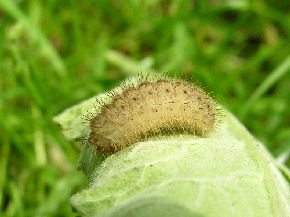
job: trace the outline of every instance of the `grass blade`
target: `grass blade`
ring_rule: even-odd
[[[46,56],[52,64],[54,68],[57,72],[60,77],[64,77],[66,74],[66,68],[61,58],[49,41],[39,28],[32,22],[30,21],[28,17],[23,14],[21,10],[16,5],[15,1],[11,1],[3,0],[5,1],[0,1],[0,9],[1,9],[19,22],[23,24],[25,29],[27,33],[31,39],[39,44]]]
[[[290,54],[285,60],[285,61],[280,64],[275,70],[271,72],[269,76],[264,80],[252,95],[248,101],[242,109],[240,113],[240,118],[243,119],[246,115],[249,110],[254,103],[272,86],[284,75],[288,72],[289,72],[290,66]]]

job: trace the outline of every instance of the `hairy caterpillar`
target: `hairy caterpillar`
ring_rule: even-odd
[[[145,138],[155,135],[173,133],[187,133],[196,134],[200,136],[205,136],[213,131],[217,118],[217,112],[216,105],[212,99],[202,90],[198,87],[183,81],[163,77],[155,79],[149,79],[143,76],[135,86],[133,84],[122,87],[122,93],[111,92],[112,98],[111,103],[102,105],[101,111],[94,117],[89,120],[90,124],[91,132],[87,141],[96,147],[102,154],[111,154]]]

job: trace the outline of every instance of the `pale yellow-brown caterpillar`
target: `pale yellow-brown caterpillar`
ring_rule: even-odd
[[[163,77],[153,80],[143,78],[135,85],[124,86],[122,93],[113,93],[111,103],[103,105],[100,112],[94,117],[90,119],[90,124],[91,132],[87,141],[96,147],[98,151],[104,154],[111,154],[124,148],[136,142],[141,141],[153,135],[179,133],[187,133],[205,136],[213,131],[217,118],[217,112],[216,105],[212,99],[202,90],[198,87],[183,81]]]

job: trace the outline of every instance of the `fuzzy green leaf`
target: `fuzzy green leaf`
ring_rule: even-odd
[[[290,203],[289,199],[290,191],[289,184],[278,168],[275,160],[259,141],[254,138],[240,123],[233,115],[223,109],[224,116],[220,119],[221,124],[214,133],[206,138],[189,135],[161,136],[153,138],[145,142],[137,143],[118,152],[104,159],[102,155],[98,153],[89,145],[84,144],[78,166],[90,177],[90,184],[88,188],[75,195],[71,199],[72,206],[85,216],[154,216],[154,212],[158,216],[192,216],[215,217],[233,216],[238,217],[275,217],[290,216]],[[88,135],[89,128],[81,124],[80,117],[85,110],[91,110],[95,107],[94,100],[90,99],[58,115],[55,119],[61,126],[66,137],[72,139]],[[104,100],[108,100],[106,95],[100,95]]]

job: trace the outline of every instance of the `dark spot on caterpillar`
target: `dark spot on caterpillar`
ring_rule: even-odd
[[[152,108],[153,112],[157,112],[158,110],[156,108]]]

